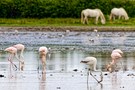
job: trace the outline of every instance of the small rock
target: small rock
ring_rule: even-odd
[[[57,87],[57,89],[61,89],[61,87]]]
[[[74,75],[71,76],[74,77]]]
[[[4,75],[0,74],[0,77],[4,77]]]
[[[80,75],[83,76],[83,74]]]
[[[76,69],[72,70],[75,71],[79,71]]]
[[[53,76],[53,74],[50,74],[50,76]]]

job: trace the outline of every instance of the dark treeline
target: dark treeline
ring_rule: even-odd
[[[135,15],[135,1],[131,0],[0,0],[0,18],[49,18],[47,17],[53,18],[57,17],[58,18],[79,18],[82,10],[88,8],[100,8],[103,12],[105,15],[109,15],[112,8],[117,7],[121,7],[125,8],[125,9],[129,15],[129,17],[134,17]]]

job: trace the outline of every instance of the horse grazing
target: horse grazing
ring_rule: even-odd
[[[99,23],[98,22],[99,16],[101,20],[102,25],[103,23],[104,25],[106,21],[104,16],[101,10],[99,9],[84,9],[86,10],[82,10],[81,15],[81,22],[84,24],[88,24],[88,17],[95,17],[96,19],[95,24]]]
[[[114,8],[111,10],[110,19],[111,21],[113,17],[113,20],[115,20],[115,17],[118,17],[118,19],[124,18],[126,20],[130,19],[129,18],[127,13],[124,8]]]

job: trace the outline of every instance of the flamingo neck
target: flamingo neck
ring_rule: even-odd
[[[116,63],[115,60],[112,60],[111,65],[115,64]]]

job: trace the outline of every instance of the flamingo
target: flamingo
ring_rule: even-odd
[[[120,58],[122,58],[123,52],[119,49],[114,49],[111,54],[112,61],[107,65],[107,69],[109,72],[113,72],[115,70],[114,65],[115,67],[117,63]],[[121,64],[122,66],[122,61]]]
[[[13,64],[13,61],[12,61],[14,57],[14,55],[19,62],[19,59],[17,55],[17,49],[16,48],[11,46],[11,47],[6,48],[4,51],[6,51],[10,53],[8,59],[8,60],[11,64],[10,65],[10,69],[11,71],[11,66],[12,64],[12,68],[15,64]],[[16,67],[16,66],[15,65],[15,67]],[[14,69],[14,68],[13,67],[13,69]]]
[[[23,70],[24,65],[23,52],[25,47],[23,47],[25,46],[21,44],[18,44],[11,46],[5,49],[5,51],[9,52],[10,53],[8,59],[8,61],[11,61],[9,62],[17,68],[15,64],[14,65],[13,60],[14,56],[19,62],[19,70]],[[20,52],[19,57],[18,56],[18,52]]]
[[[46,55],[48,52],[48,51],[47,47],[43,46],[39,48],[39,53],[42,64],[42,74],[46,73],[45,72],[46,60]]]
[[[23,54],[25,47],[23,44],[17,44],[12,46],[16,48],[18,53],[20,54],[18,54],[19,56],[20,61],[19,64],[19,69],[23,71],[24,67],[24,58]]]
[[[103,81],[103,78],[102,71],[96,70],[97,59],[94,57],[86,57],[85,59],[80,62],[83,63],[84,63],[89,66],[87,74],[87,83],[88,85],[89,73],[90,71],[90,75],[99,83]],[[92,73],[92,70],[96,72],[100,72],[101,74],[100,73],[101,79],[100,81],[96,79]]]

